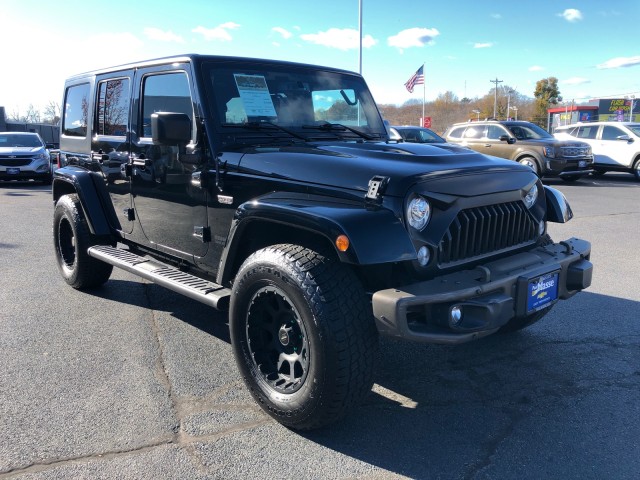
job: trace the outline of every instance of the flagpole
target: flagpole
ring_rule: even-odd
[[[422,117],[422,123],[421,127],[423,127],[425,122],[425,111],[426,91],[426,80],[425,76],[424,67],[426,62],[423,62],[422,70],[423,74],[423,96]]]

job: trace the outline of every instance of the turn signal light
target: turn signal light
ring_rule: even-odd
[[[350,242],[347,236],[345,235],[340,235],[335,239],[335,244],[338,250],[342,252],[344,252],[349,248]]]

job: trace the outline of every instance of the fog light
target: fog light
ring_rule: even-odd
[[[458,306],[455,306],[451,307],[449,315],[450,315],[450,325],[456,327],[454,326],[458,326],[461,323],[462,319],[462,307]]]
[[[430,252],[428,248],[429,247],[423,246],[418,249],[417,255],[418,263],[423,267],[427,265],[429,263],[430,259]]]

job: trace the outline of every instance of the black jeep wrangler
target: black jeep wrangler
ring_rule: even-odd
[[[361,75],[325,67],[255,59],[190,55],[130,64],[76,76],[66,80],[60,144],[61,167],[56,171],[53,185],[55,254],[63,279],[75,289],[88,289],[106,283],[114,265],[218,309],[229,309],[229,324],[235,357],[246,384],[261,407],[285,426],[309,430],[335,421],[371,390],[379,334],[426,343],[459,344],[500,331],[520,330],[543,317],[558,299],[566,299],[591,285],[590,242],[574,238],[554,244],[547,234],[547,222],[567,222],[573,215],[562,193],[544,186],[528,167],[447,144],[426,145],[390,142],[385,124]]]

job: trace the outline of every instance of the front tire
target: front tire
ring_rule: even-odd
[[[112,272],[113,266],[98,260],[90,256],[87,251],[89,247],[100,244],[110,244],[112,243],[99,241],[90,231],[78,198],[77,194],[69,194],[61,197],[56,204],[54,212],[53,229],[54,245],[56,258],[60,272],[66,283],[77,289],[93,288],[104,284],[109,278]]]
[[[230,333],[236,361],[247,386],[259,405],[270,415],[285,426],[301,430],[318,428],[338,420],[370,391],[378,345],[377,333],[364,290],[352,270],[332,258],[303,247],[294,245],[275,245],[255,252],[242,265],[235,280],[230,308]]]
[[[528,156],[527,156],[518,160],[520,164],[527,166],[537,175],[540,176],[540,168],[537,161],[534,157]]]

